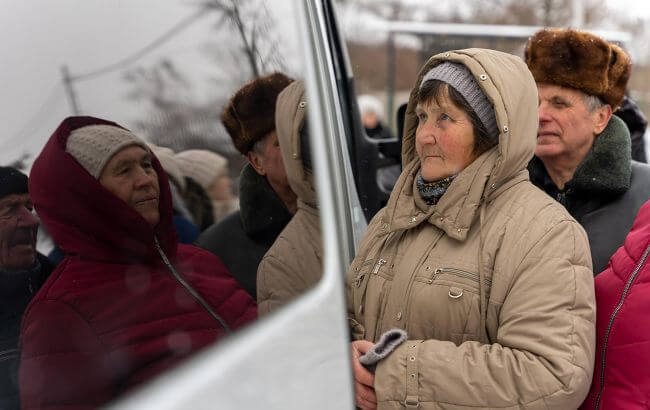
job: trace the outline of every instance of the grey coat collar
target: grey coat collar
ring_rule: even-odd
[[[605,130],[597,136],[591,149],[574,174],[573,178],[567,184],[565,189],[571,189],[578,192],[588,192],[592,194],[620,195],[630,189],[631,177],[631,151],[630,134],[624,122],[617,117],[612,116]],[[546,170],[541,160],[534,156],[528,167],[531,179],[537,186],[544,186]]]

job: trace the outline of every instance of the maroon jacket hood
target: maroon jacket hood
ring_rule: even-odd
[[[76,161],[65,149],[67,138],[75,129],[90,125],[109,125],[124,128],[115,123],[97,118],[95,117],[67,117],[54,132],[33,164],[29,179],[29,192],[36,211],[56,244],[68,255],[77,255],[83,259],[117,263],[150,262],[161,260],[154,245],[154,234],[171,260],[176,256],[177,241],[172,221],[172,205],[168,179],[158,159],[154,156],[153,165],[158,175],[160,190],[159,207],[160,221],[154,229],[140,214],[107,190]]]

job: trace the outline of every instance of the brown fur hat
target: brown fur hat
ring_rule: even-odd
[[[272,74],[258,78],[246,84],[236,92],[226,105],[221,115],[221,119],[235,146],[239,152],[245,155],[251,150],[254,144],[275,129],[275,108],[277,95],[294,80],[281,73],[277,72]]]
[[[631,64],[629,56],[618,46],[590,33],[569,29],[545,29],[537,32],[528,41],[525,51],[525,60],[537,83],[553,84],[576,89],[601,98],[604,102],[612,106],[613,111],[617,109],[622,102],[631,70]]]

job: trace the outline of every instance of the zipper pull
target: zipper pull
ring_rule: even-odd
[[[360,287],[361,283],[362,282],[365,275],[363,273],[359,273],[355,279],[355,285],[358,289]]]
[[[384,265],[387,261],[383,259],[379,259],[375,265],[372,272],[373,274],[377,274],[382,265]]]

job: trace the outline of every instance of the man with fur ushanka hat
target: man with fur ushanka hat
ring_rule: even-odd
[[[281,73],[274,73],[253,80],[246,84],[233,95],[226,105],[221,115],[221,119],[237,150],[247,159],[247,163],[242,170],[239,181],[239,211],[232,213],[200,235],[196,244],[220,257],[242,286],[255,298],[257,293],[256,286],[257,269],[261,260],[296,211],[297,203],[296,195],[289,184],[278,141],[275,122],[276,102],[279,93],[294,80]]]
[[[47,258],[36,251],[36,238],[40,220],[34,212],[28,191],[28,177],[14,167],[0,167],[0,374],[0,408],[10,410],[19,409],[17,370],[19,357],[18,337],[21,320],[27,305],[50,274],[53,267]]]
[[[216,342],[256,317],[256,304],[237,284],[217,257],[194,246],[178,244],[172,221],[172,202],[168,178],[160,163],[143,140],[115,123],[91,117],[71,117],[64,120],[53,134],[33,164],[29,181],[30,194],[35,207],[52,237],[65,253],[65,257],[33,300],[25,313],[20,334],[21,348],[19,379],[22,408],[97,408],[155,377],[203,348]]]
[[[573,217],[581,223],[588,235],[592,254],[594,273],[597,274],[605,268],[610,257],[622,243],[640,207],[650,196],[650,167],[632,160],[629,131],[621,119],[611,115],[622,103],[631,68],[630,58],[621,48],[590,33],[569,29],[545,29],[538,32],[528,40],[525,52],[525,60],[537,83],[539,98],[539,124],[535,155],[529,166],[531,181],[566,207]]]
[[[322,246],[318,204],[313,176],[311,157],[309,150],[309,135],[306,119],[307,102],[305,94],[305,85],[303,81],[297,80],[284,89],[278,96],[275,115],[278,137],[283,160],[287,171],[288,180],[297,196],[297,211],[260,262],[257,273],[257,302],[260,316],[276,310],[307,291],[319,281],[322,271]]]

